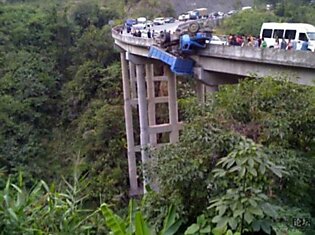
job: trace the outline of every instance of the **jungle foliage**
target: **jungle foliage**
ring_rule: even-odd
[[[152,152],[151,160],[148,166],[148,175],[159,185],[159,192],[150,194],[146,199],[145,208],[147,215],[157,227],[161,226],[161,219],[165,214],[167,206],[171,203],[175,205],[186,224],[195,224],[196,218],[202,215],[206,218],[206,222],[201,226],[230,229],[234,232],[249,233],[261,231],[270,234],[272,230],[280,234],[293,230],[291,210],[295,211],[297,216],[307,217],[310,222],[314,217],[315,207],[313,198],[314,192],[314,171],[315,157],[314,153],[315,97],[314,88],[294,84],[283,79],[277,80],[270,78],[264,79],[246,80],[237,85],[228,85],[221,87],[220,91],[210,97],[204,106],[199,106],[193,101],[184,101],[183,106],[187,107],[186,117],[189,121],[185,128],[180,142],[175,145],[167,146],[159,151]],[[312,234],[313,230],[309,228],[308,234]]]
[[[74,1],[44,1],[34,0],[24,1],[13,0],[0,3],[0,234],[107,234],[111,231],[115,234],[228,234],[249,234],[254,232],[284,234],[314,234],[313,226],[295,227],[291,220],[302,218],[314,225],[314,165],[315,97],[314,88],[294,84],[283,79],[270,78],[246,80],[237,85],[222,86],[218,93],[210,95],[205,105],[198,105],[187,88],[187,83],[180,85],[182,118],[187,122],[179,143],[151,153],[151,161],[146,167],[147,174],[159,188],[159,192],[149,191],[141,202],[130,201],[129,207],[126,149],[120,64],[112,43],[110,22],[115,24],[125,17],[124,11],[128,10],[131,16],[140,16],[155,6],[158,10],[154,14],[172,15],[170,8],[157,1]],[[265,21],[269,17],[283,17],[275,11],[274,15],[264,12],[258,18]],[[132,4],[143,6],[137,13],[129,9]],[[253,21],[257,18],[248,15],[249,21]]]
[[[78,155],[82,159],[80,167],[90,181],[86,190],[89,204],[97,206],[100,198],[109,202],[113,200],[118,204],[126,203],[127,191],[127,164],[125,159],[124,120],[123,116],[119,56],[112,46],[111,29],[107,22],[116,18],[120,18],[119,11],[111,10],[95,2],[84,1],[74,4],[62,1],[47,1],[47,5],[36,0],[29,3],[0,4],[0,146],[0,165],[4,170],[6,175],[17,175],[19,171],[23,171],[26,185],[31,185],[41,179],[49,183],[65,184],[61,177],[71,177],[70,170]]]

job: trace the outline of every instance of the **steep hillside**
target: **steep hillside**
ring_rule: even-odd
[[[221,11],[226,12],[233,9],[237,9],[243,6],[250,6],[253,4],[253,0],[170,0],[177,14],[179,14],[183,12],[197,8],[205,7],[208,8],[208,12]]]

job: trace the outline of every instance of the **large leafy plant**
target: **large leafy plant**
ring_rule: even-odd
[[[217,168],[213,170],[214,176],[214,180],[220,187],[220,191],[216,199],[211,200],[209,209],[215,210],[216,214],[212,221],[218,227],[230,227],[232,230],[241,232],[248,231],[258,231],[263,230],[267,235],[271,233],[272,220],[277,218],[276,206],[272,205],[267,194],[269,189],[268,187],[271,181],[273,176],[281,178],[284,172],[283,167],[274,164],[266,154],[261,146],[254,143],[252,140],[244,138],[236,148],[227,156],[221,159],[217,164]]]
[[[106,226],[111,230],[111,234],[116,235],[155,235],[153,234],[160,235],[171,235],[176,234],[182,223],[182,220],[177,218],[176,210],[174,206],[170,206],[167,215],[164,220],[163,227],[161,231],[157,233],[155,232],[154,228],[150,227],[149,223],[144,217],[141,211],[136,205],[134,200],[130,200],[129,205],[129,211],[128,216],[125,220],[116,214],[110,209],[109,205],[105,203],[101,205],[101,209],[102,213],[105,218]]]
[[[53,185],[50,188],[43,180],[36,184],[30,189],[26,189],[21,173],[16,185],[10,178],[7,181],[4,189],[0,191],[0,234],[89,234],[93,231],[98,231],[97,225],[99,224],[98,219],[98,210],[94,211],[84,209],[82,205],[85,195],[81,195],[82,185],[76,177],[72,183],[66,181],[67,188],[62,192],[58,192]]]

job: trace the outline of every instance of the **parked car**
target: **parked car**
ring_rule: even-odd
[[[179,14],[178,20],[181,21],[186,21],[190,19],[190,14],[188,13],[184,13],[180,15]]]
[[[131,29],[131,33],[134,33],[140,31],[141,33],[141,37],[147,37],[147,33],[148,29],[146,25],[147,24],[142,23],[138,23],[138,24],[133,25]]]
[[[153,21],[149,20],[148,19],[145,23],[146,27],[150,28],[154,26],[154,25]]]
[[[199,13],[200,12],[194,11],[190,11],[186,12],[189,14],[189,19],[193,20],[198,19]]]
[[[171,17],[166,17],[168,18],[165,18],[164,22],[167,23],[174,23],[175,22],[175,18]]]
[[[213,35],[211,39],[210,44],[219,45],[226,45],[227,43],[227,42],[219,38],[218,36],[214,35]]]
[[[137,20],[135,19],[128,19],[126,20],[124,25],[127,31],[128,34],[131,30],[131,27],[136,24],[137,24]]]
[[[138,25],[140,23],[144,23],[148,20],[144,17],[139,17],[138,19],[137,17],[137,21]]]
[[[158,17],[160,18],[155,18],[153,21],[154,24],[157,25],[161,25],[165,24],[165,22],[164,17]]]
[[[146,29],[146,25],[142,23],[139,23],[134,25],[133,24],[132,29],[137,30],[141,30]]]

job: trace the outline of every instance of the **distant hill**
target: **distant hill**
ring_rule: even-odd
[[[252,6],[253,4],[253,0],[170,0],[177,14],[178,14],[191,10],[204,7],[207,8],[209,13],[217,11],[227,12],[234,9],[238,9],[245,6]]]

